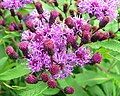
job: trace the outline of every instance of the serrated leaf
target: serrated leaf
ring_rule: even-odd
[[[95,86],[91,87],[88,89],[88,90],[91,95],[92,96],[106,96],[102,90],[99,88],[101,87]]]
[[[85,85],[92,86],[98,84],[100,84],[107,81],[111,79],[112,78],[108,78],[107,75],[102,72],[97,73],[99,72],[90,71],[86,71],[88,72],[81,73],[76,75],[75,81],[80,85],[83,86],[87,86]]]
[[[25,75],[31,72],[30,71],[26,66],[27,65],[21,65],[23,64],[19,65],[16,67],[8,70],[0,74],[0,80],[5,80],[5,81],[17,78]]]
[[[103,47],[112,51],[114,51],[120,53],[120,42],[115,40],[108,40],[100,42],[90,43],[89,46],[95,49],[97,49],[101,47]]]
[[[29,84],[25,87],[27,88],[23,90],[20,91],[22,92],[18,91],[19,96],[44,96],[43,93],[47,88],[48,88],[46,84],[42,82],[40,82],[36,84]]]

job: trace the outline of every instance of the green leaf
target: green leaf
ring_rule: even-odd
[[[90,71],[86,71],[86,72],[78,74],[76,76],[75,80],[79,85],[84,86],[89,85],[87,86],[92,86],[98,84],[100,84],[107,81],[111,79],[112,78],[108,78],[106,74],[104,74],[101,70],[98,74],[98,72]]]
[[[30,70],[25,66],[27,65],[23,65],[21,64],[16,67],[8,70],[0,74],[0,80],[5,80],[5,81],[13,79],[26,75],[26,74],[30,73]]]
[[[88,90],[91,95],[92,96],[106,96],[102,90],[99,88],[101,87],[95,86],[91,87],[88,89]]]
[[[19,91],[18,92],[19,96],[44,96],[43,93],[47,88],[48,88],[46,84],[42,82],[40,82],[36,84],[28,84],[26,87],[26,89]]]
[[[100,42],[90,43],[89,46],[95,49],[97,49],[101,47],[103,47],[112,51],[114,51],[120,53],[120,42],[115,40],[108,40]]]
[[[44,91],[43,92],[44,95],[51,95],[49,96],[57,94],[60,90],[58,88],[52,89],[53,88],[49,88]]]

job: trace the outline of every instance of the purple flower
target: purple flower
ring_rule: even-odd
[[[3,0],[2,4],[4,8],[9,9],[17,9],[25,6],[25,5],[33,2],[33,0]]]
[[[80,47],[77,51],[78,45],[76,41],[77,39],[77,32],[81,31],[80,33],[82,32],[81,30],[81,26],[85,24],[84,20],[76,18],[73,18],[73,22],[75,22],[75,24],[74,28],[69,28],[65,23],[61,22],[60,22],[55,18],[57,18],[57,14],[54,19],[53,17],[52,19],[56,20],[49,26],[50,21],[49,23],[50,13],[52,12],[43,11],[43,13],[42,14],[38,14],[38,13],[35,9],[31,14],[26,17],[24,21],[26,21],[31,20],[29,21],[33,23],[32,24],[36,31],[34,33],[29,30],[23,32],[22,35],[22,40],[29,41],[28,48],[28,66],[31,70],[32,72],[36,72],[43,71],[41,70],[47,71],[50,73],[50,77],[54,79],[60,78],[64,78],[72,74],[72,70],[73,71],[75,66],[78,65],[82,66],[89,62],[89,59],[91,59],[90,52],[91,51],[84,47]],[[68,47],[68,43],[72,44]],[[74,38],[69,38],[72,36]],[[77,31],[75,30],[76,28],[77,30]],[[79,57],[78,55],[79,52]],[[53,15],[55,15],[54,13]],[[77,52],[77,56],[76,54]],[[80,56],[81,54],[81,58]]]
[[[76,57],[77,63],[79,66],[83,66],[90,62],[91,58],[91,54],[90,49],[89,49],[85,47],[82,46],[77,49],[79,50],[75,50],[77,51],[74,53],[76,53]]]
[[[111,20],[115,20],[117,18],[118,14],[117,8],[118,6],[119,0],[84,0],[78,3],[79,9],[80,12],[84,13],[88,13],[92,16],[94,16],[100,20],[103,19],[104,16],[108,16],[110,18],[110,22]]]

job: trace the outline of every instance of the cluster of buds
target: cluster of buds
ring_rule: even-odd
[[[39,80],[41,80],[45,83],[46,83],[48,87],[54,89],[55,88],[59,88],[60,89],[58,84],[56,80],[51,78],[50,77],[48,74],[49,73],[44,72],[40,74],[41,75],[37,77],[33,74],[29,74],[28,77],[27,75],[25,79],[26,83],[31,84],[35,84],[39,82]],[[66,86],[63,90],[61,87],[61,90],[66,94],[73,94],[75,90],[74,89],[74,88],[70,86]]]

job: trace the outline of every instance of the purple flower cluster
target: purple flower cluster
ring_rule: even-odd
[[[17,9],[23,7],[24,7],[24,5],[28,4],[33,2],[33,0],[3,0],[2,2],[2,6],[6,9]]]
[[[102,20],[104,16],[108,16],[110,20],[111,22],[111,20],[115,20],[117,18],[118,14],[117,8],[120,1],[118,0],[81,0],[78,4],[78,8],[81,13],[89,13],[90,16],[94,16],[100,20]]]
[[[86,24],[87,23],[82,20],[77,18],[73,18],[73,21],[75,25],[75,27],[71,29],[63,22],[60,22],[58,17],[59,13],[58,13],[54,11],[49,12],[45,11],[41,14],[38,14],[36,10],[34,10],[31,14],[26,17],[25,22],[31,21],[28,24],[27,22],[28,29],[22,33],[22,41],[29,41],[28,48],[29,52],[28,59],[29,63],[28,65],[32,72],[38,72],[43,70],[50,71],[52,78],[64,78],[72,74],[72,72],[75,66],[83,66],[88,63],[89,63],[92,57],[91,58],[91,54],[90,49],[89,49],[84,46],[79,47],[79,46],[76,41],[77,39],[77,34],[81,30],[81,26],[84,24]],[[33,29],[36,30],[33,32],[29,31]],[[54,15],[54,13],[57,13],[58,15]],[[33,27],[28,27],[31,26]]]

